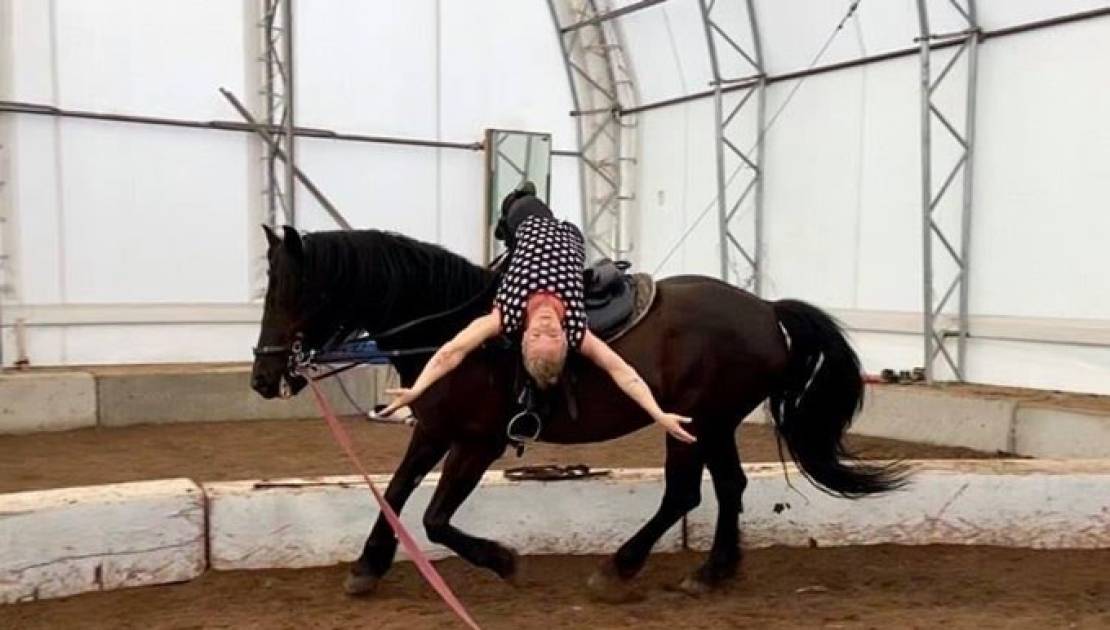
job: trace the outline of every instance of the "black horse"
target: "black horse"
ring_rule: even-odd
[[[891,490],[904,482],[904,470],[862,463],[845,451],[841,438],[862,403],[863,387],[858,359],[835,322],[818,308],[795,300],[771,302],[709,277],[681,276],[659,281],[656,304],[638,326],[614,343],[614,348],[645,378],[664,409],[692,417],[697,444],[688,445],[666,437],[665,492],[657,513],[590,577],[590,586],[603,598],[627,591],[628,581],[641,570],[656,540],[699,502],[703,467],[710,473],[720,509],[709,559],[680,585],[690,593],[702,592],[735,575],[741,558],[738,518],[746,482],[733,437],[740,421],[768,397],[775,429],[805,476],[830,493],[852,498]],[[302,236],[287,227],[283,239],[268,230],[270,278],[251,386],[265,398],[295,394],[306,382],[288,369],[294,347],[319,348],[330,339],[362,330],[373,335],[412,322],[378,340],[382,348],[439,345],[490,307],[496,274],[439,247],[381,231],[321,232]],[[473,536],[451,525],[451,518],[507,444],[506,423],[515,411],[513,391],[520,351],[491,346],[472,353],[464,363],[429,389],[413,406],[418,421],[407,450],[385,493],[398,513],[422,477],[446,455],[442,475],[423,520],[429,539],[508,580],[516,573],[516,554],[494,541]],[[580,412],[574,420],[565,409],[554,409],[540,438],[551,443],[580,443],[609,440],[649,425],[651,419],[604,374],[587,361],[570,363],[572,392]],[[398,544],[387,523],[379,517],[345,584],[349,593],[370,592],[391,565]],[[400,358],[394,362],[404,384],[411,385],[428,356]]]

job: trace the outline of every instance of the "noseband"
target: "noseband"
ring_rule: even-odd
[[[303,348],[303,333],[295,333],[292,343],[281,345],[265,345],[252,348],[253,353],[255,357],[276,356],[287,355],[287,372],[291,375],[296,375],[300,367],[306,359]]]

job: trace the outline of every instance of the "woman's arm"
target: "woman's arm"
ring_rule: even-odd
[[[436,381],[459,365],[468,354],[484,342],[500,333],[501,329],[501,315],[499,309],[494,308],[490,313],[474,320],[451,340],[440,348],[431,358],[411,388],[397,388],[386,391],[397,396],[379,415],[387,416],[416,399]]]
[[[659,406],[649,388],[636,371],[604,342],[599,339],[591,332],[587,331],[581,345],[581,353],[607,372],[614,381],[624,392],[641,406],[650,416],[673,436],[683,442],[692,443],[697,439],[683,429],[681,424],[691,422],[690,418],[664,412]]]

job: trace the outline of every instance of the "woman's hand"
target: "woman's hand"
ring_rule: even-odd
[[[394,400],[391,402],[377,414],[380,417],[389,417],[399,409],[410,404],[421,394],[413,388],[392,388],[385,390],[387,394],[395,396]]]
[[[663,413],[658,415],[654,418],[655,422],[659,424],[672,436],[680,441],[688,444],[696,442],[696,438],[685,430],[681,425],[692,422],[691,418],[671,413]]]
[[[642,407],[645,411],[673,437],[684,443],[694,443],[697,439],[680,426],[690,423],[692,419],[676,414],[662,412],[649,387],[634,369],[608,346],[605,342],[596,337],[592,332],[586,331],[579,351],[608,373],[618,387]]]
[[[417,398],[441,377],[449,372],[462,362],[466,355],[486,340],[500,334],[501,327],[499,310],[494,308],[492,312],[474,320],[451,340],[438,349],[428,362],[410,389],[403,388],[391,389],[385,393],[399,396],[384,409],[381,415],[388,415]]]

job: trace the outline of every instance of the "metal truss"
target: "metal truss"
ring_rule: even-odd
[[[264,185],[263,190],[267,224],[274,226],[279,224],[279,209],[283,224],[296,225],[295,182],[295,123],[294,114],[295,96],[293,44],[293,18],[291,0],[260,0],[262,4],[262,17],[261,22],[263,48],[260,60],[263,65],[262,101],[265,109],[265,125],[281,130],[272,134],[273,144],[267,143],[264,152]]]
[[[932,382],[937,379],[938,357],[942,358],[956,380],[965,380],[968,331],[968,293],[970,238],[972,210],[974,139],[978,45],[982,35],[977,19],[975,0],[946,0],[957,11],[965,28],[951,33],[933,33],[930,27],[928,0],[917,0],[920,35],[918,39],[921,70],[921,122],[922,214],[924,297],[924,361],[927,381]],[[952,121],[952,112],[945,113],[936,99],[937,91],[951,71],[961,59],[965,61],[967,77],[963,100],[964,118],[962,131]],[[938,188],[934,186],[934,120],[943,130],[938,137],[956,145],[956,161],[944,169],[945,175]],[[962,196],[959,200],[957,221],[938,221],[937,208],[958,193],[950,192],[952,183],[962,174]],[[940,45],[955,48],[940,70],[934,75],[930,64]],[[952,329],[953,318],[945,315],[954,294],[957,300],[956,328]],[[955,359],[945,343],[953,336],[958,340]],[[937,281],[944,290],[937,300]]]
[[[713,94],[715,109],[718,226],[720,238],[720,275],[723,280],[751,290],[758,295],[762,289],[763,167],[764,163],[763,136],[765,129],[765,95],[767,80],[763,64],[762,51],[753,0],[742,3],[748,19],[746,24],[726,22],[720,17],[724,1],[699,0],[713,76]],[[754,116],[748,116],[748,125],[754,125],[756,140],[751,149],[743,150],[739,147],[742,112],[754,109]],[[739,60],[741,67],[748,69],[744,76],[725,76],[722,67],[726,60]],[[726,111],[725,92],[738,92],[738,101]],[[746,28],[752,45],[746,47],[740,43]],[[748,198],[752,197],[750,207],[743,209]],[[738,178],[737,182],[731,188],[729,183]]]
[[[606,257],[619,260],[632,249],[627,230],[628,219],[635,211],[636,117],[621,116],[622,105],[634,106],[638,101],[632,69],[624,49],[619,25],[615,17],[656,4],[662,0],[650,0],[613,11],[593,0],[548,0],[564,60],[577,120],[577,138],[582,198],[582,218],[588,259]]]
[[[11,205],[8,199],[10,188],[7,183],[9,158],[6,144],[5,125],[0,122],[0,370],[4,365],[4,324],[3,313],[5,304],[13,289],[10,278],[12,274],[10,255],[6,246],[12,237],[10,231],[12,226],[9,217],[9,209]]]

